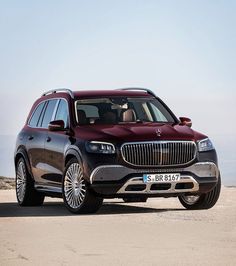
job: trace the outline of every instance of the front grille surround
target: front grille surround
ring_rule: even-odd
[[[150,141],[146,142],[132,142],[124,143],[121,147],[121,154],[122,158],[127,164],[138,167],[176,167],[188,165],[196,159],[197,151],[197,147],[195,141]]]

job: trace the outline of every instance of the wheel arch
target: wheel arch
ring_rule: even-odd
[[[21,148],[19,148],[15,154],[14,160],[15,170],[17,166],[17,164],[20,158],[23,158],[26,164],[27,168],[27,169],[32,177],[32,174],[29,158],[26,151],[22,146]]]
[[[65,168],[67,164],[72,158],[76,158],[78,161],[82,162],[82,158],[81,153],[79,149],[70,148],[66,151],[65,156],[64,166]]]

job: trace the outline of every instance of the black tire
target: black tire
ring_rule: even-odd
[[[209,192],[205,194],[199,195],[195,202],[190,203],[187,201],[185,196],[181,196],[180,195],[179,200],[183,206],[187,209],[192,210],[209,209],[213,207],[216,203],[220,195],[221,187],[221,179],[219,175],[218,183],[214,188],[214,189]]]
[[[75,214],[86,214],[93,213],[97,212],[100,207],[101,207],[103,202],[103,198],[97,196],[90,190],[87,182],[83,176],[83,168],[82,163],[77,160],[76,158],[72,158],[67,164],[63,178],[62,186],[62,190],[63,198],[65,204],[69,211]]]
[[[132,197],[130,198],[126,197],[128,198],[124,197],[123,200],[126,204],[127,203],[142,202],[146,202],[147,201],[147,197],[145,196],[142,196],[138,197]]]
[[[34,187],[34,181],[29,173],[25,162],[23,158],[20,158],[17,163],[16,170],[16,195],[18,203],[21,206],[39,206],[43,204],[45,196],[41,193],[37,192]]]

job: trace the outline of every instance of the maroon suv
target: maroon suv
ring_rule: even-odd
[[[213,207],[219,197],[221,185],[220,174],[218,169],[216,152],[208,137],[191,129],[191,120],[183,117],[177,119],[170,109],[150,90],[134,88],[127,89],[92,91],[83,91],[73,92],[67,89],[59,89],[46,92],[34,103],[26,122],[17,139],[15,155],[16,179],[16,193],[18,202],[21,206],[42,204],[45,196],[62,197],[69,210],[74,213],[89,213],[96,212],[102,204],[104,198],[122,198],[125,202],[146,201],[148,197],[178,197],[183,206],[188,209],[205,209]]]

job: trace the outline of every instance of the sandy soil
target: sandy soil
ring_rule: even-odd
[[[223,188],[220,199],[215,207],[209,210],[197,211],[187,211],[182,208],[177,199],[149,199],[147,203],[139,203],[125,204],[118,200],[105,201],[104,205],[97,215],[72,216],[63,205],[61,200],[47,198],[45,204],[41,207],[17,207],[14,190],[0,190],[0,265],[127,265],[236,265],[236,188]]]

